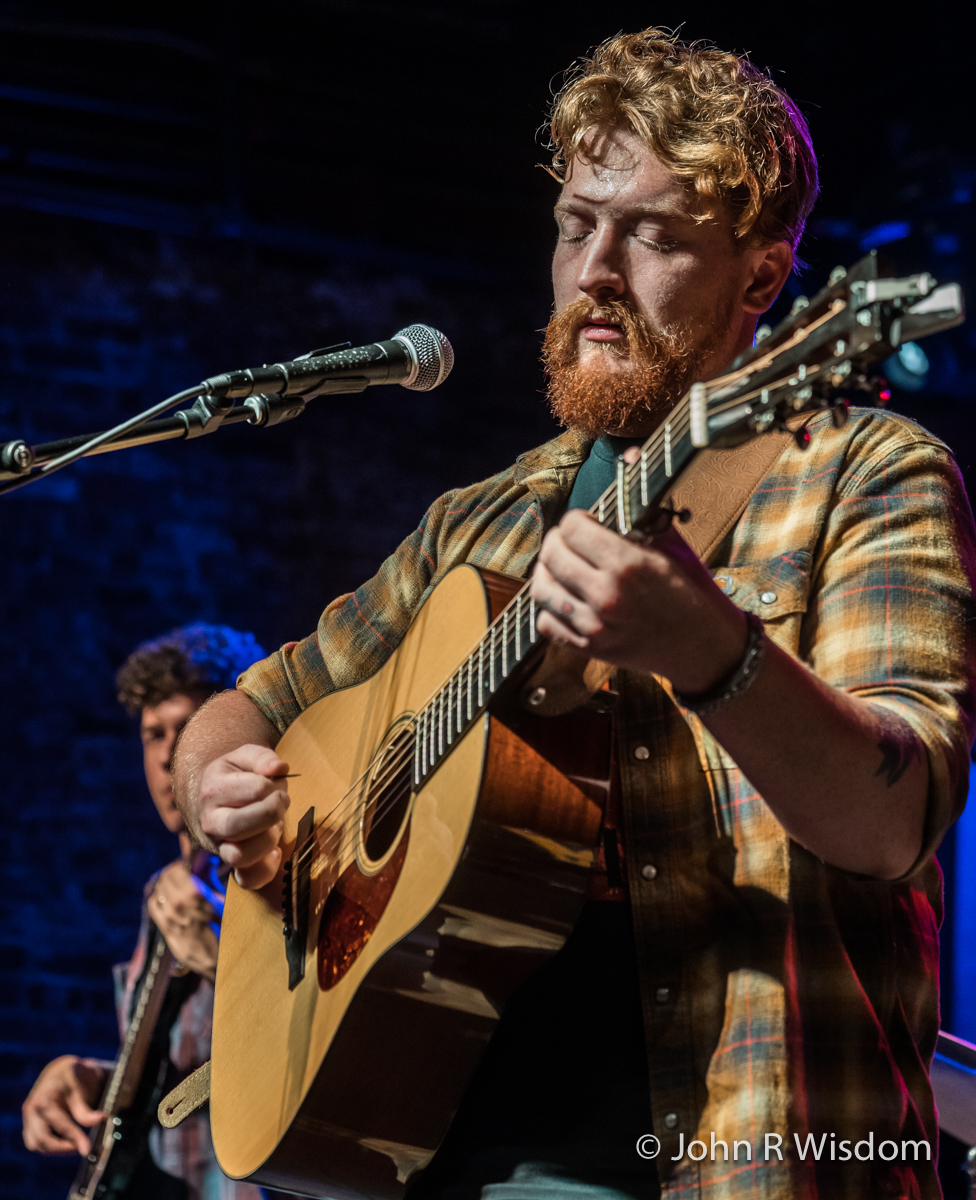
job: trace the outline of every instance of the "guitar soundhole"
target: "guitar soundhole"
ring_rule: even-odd
[[[380,863],[394,844],[408,812],[411,798],[414,743],[413,724],[411,720],[396,729],[367,779],[363,807],[363,841],[366,857],[370,863]]]

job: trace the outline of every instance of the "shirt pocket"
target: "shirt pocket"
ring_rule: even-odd
[[[737,564],[713,570],[713,578],[722,591],[739,607],[760,617],[770,638],[789,652],[796,653],[799,645],[802,618],[807,609],[810,586],[809,567],[811,554],[804,550],[785,553],[765,562]]]

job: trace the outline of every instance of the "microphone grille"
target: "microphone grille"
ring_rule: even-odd
[[[412,390],[427,391],[439,386],[448,376],[454,366],[454,354],[451,344],[443,333],[426,325],[414,324],[398,332],[394,337],[409,344],[416,356],[418,369],[413,379],[400,385]]]

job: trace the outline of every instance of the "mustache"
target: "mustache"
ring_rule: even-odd
[[[647,320],[628,303],[617,299],[609,299],[598,302],[587,296],[582,296],[570,303],[553,316],[547,329],[546,344],[542,353],[548,366],[554,353],[560,358],[570,351],[575,359],[578,355],[578,334],[589,323],[602,323],[617,326],[624,335],[622,341],[600,343],[601,350],[611,357],[622,358],[631,357],[632,353],[649,352],[655,336]]]
[[[690,331],[674,326],[658,331],[628,303],[614,298],[597,302],[584,295],[554,314],[547,328],[542,356],[548,377],[547,394],[553,415],[563,424],[594,436],[646,424],[649,419],[663,416],[682,395],[695,372],[700,355]],[[593,351],[580,355],[579,333],[586,324],[594,321],[618,326],[624,336],[618,341],[592,343]],[[608,372],[600,367],[600,357],[632,361],[627,372]]]

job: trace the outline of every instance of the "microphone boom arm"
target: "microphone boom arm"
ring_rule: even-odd
[[[163,419],[147,420],[147,415],[156,411],[160,405],[140,415],[142,419],[114,437],[106,439],[105,433],[113,434],[115,429],[96,434],[78,435],[32,446],[20,439],[0,444],[0,496],[45,477],[80,458],[170,440],[188,440],[212,433],[223,426],[244,423],[261,427],[270,427],[298,417],[305,411],[307,397],[300,395],[251,395],[240,404],[212,394],[199,395],[192,406]],[[316,389],[316,395],[361,392],[371,382],[365,377],[347,377],[330,381]],[[182,392],[176,402],[186,395]]]
[[[212,376],[196,387],[185,390],[106,431],[93,435],[81,435],[32,447],[21,438],[0,445],[0,495],[16,490],[65,467],[81,457],[166,440],[188,439],[211,433],[222,425],[243,422],[261,426],[277,424],[301,415],[309,397],[360,392],[370,385],[399,383],[410,390],[427,391],[439,385],[451,372],[455,355],[445,335],[428,326],[414,323],[387,340],[350,349],[349,343],[310,353],[296,360]],[[152,419],[194,397],[194,405],[164,419]]]

